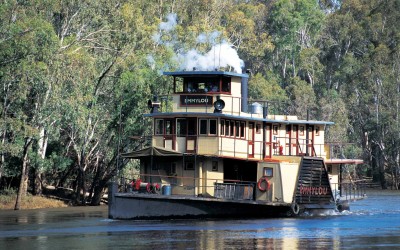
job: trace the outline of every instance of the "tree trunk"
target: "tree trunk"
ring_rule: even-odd
[[[108,178],[100,181],[94,188],[93,196],[92,197],[91,202],[90,204],[94,206],[100,205],[100,204],[104,189],[108,182],[110,178]]]
[[[82,167],[78,167],[77,185],[76,192],[76,202],[77,204],[86,205],[86,196],[85,173],[83,168]]]
[[[27,188],[27,184],[28,176],[27,177],[28,169],[28,151],[31,144],[33,140],[32,138],[26,138],[23,153],[23,159],[21,172],[21,176],[20,183],[18,191],[15,205],[14,210],[19,210],[22,198],[26,195]]]
[[[34,178],[34,187],[33,192],[36,196],[42,194],[43,184],[43,178],[42,180],[43,175],[42,172],[43,172],[41,167],[39,166],[35,169]],[[41,159],[45,159],[46,151],[48,142],[48,138],[46,134],[46,132],[44,128],[40,128],[40,137],[38,141],[38,154]]]

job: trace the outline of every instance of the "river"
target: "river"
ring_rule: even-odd
[[[95,207],[79,207],[17,211],[0,211],[0,249],[105,249],[367,249],[400,249],[400,191],[367,192],[367,198],[351,203],[351,211],[323,216],[305,216],[297,218],[222,220],[175,220],[153,221],[121,221],[107,219],[107,206]]]

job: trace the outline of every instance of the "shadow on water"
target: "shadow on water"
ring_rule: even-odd
[[[368,198],[351,204],[351,211],[323,216],[305,216],[298,218],[293,218],[241,220],[176,220],[154,221],[121,221],[107,219],[107,207],[81,207],[54,209],[44,209],[25,211],[0,211],[0,249],[239,249],[347,249],[358,249],[373,248],[386,249],[400,248],[400,191],[394,192],[387,191],[367,194]]]

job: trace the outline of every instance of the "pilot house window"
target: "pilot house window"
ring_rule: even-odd
[[[164,132],[164,120],[162,119],[156,119],[155,122],[155,134],[158,135],[162,135]]]
[[[211,77],[203,76],[197,77],[175,77],[175,81],[174,83],[175,89],[175,93],[220,93],[222,92],[227,93],[231,93],[231,78],[224,76]]]

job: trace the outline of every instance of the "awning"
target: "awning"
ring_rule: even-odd
[[[181,157],[183,154],[179,152],[169,149],[155,146],[151,146],[140,150],[122,154],[120,155],[124,158],[128,158],[139,159],[144,157],[153,156],[167,156],[171,157],[172,156],[177,157]]]
[[[362,164],[364,163],[362,159],[328,159],[324,161],[326,162],[324,163],[329,164]]]

